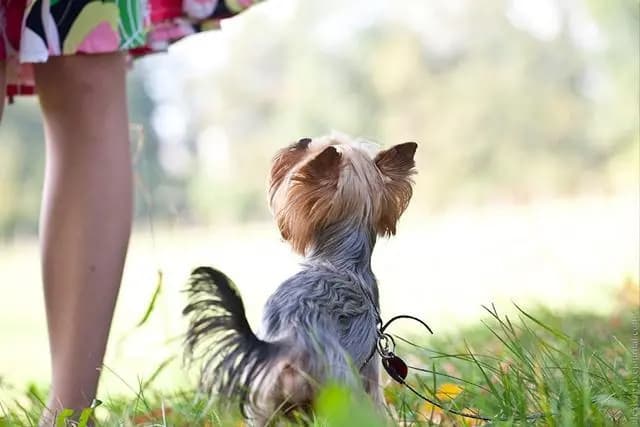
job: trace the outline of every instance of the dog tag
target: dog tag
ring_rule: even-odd
[[[382,360],[382,364],[386,371],[393,379],[402,384],[404,383],[404,380],[407,376],[408,372],[408,368],[404,361],[398,357],[392,354],[390,357],[384,358]]]

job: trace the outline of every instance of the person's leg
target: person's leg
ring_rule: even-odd
[[[42,269],[52,365],[52,385],[48,409],[59,411],[62,407],[78,410],[90,405],[95,394],[121,278],[130,234],[132,215],[132,168],[130,155],[125,83],[126,66],[122,54],[114,54],[56,57],[35,67],[36,85],[44,118],[46,141],[46,167],[40,226]]]

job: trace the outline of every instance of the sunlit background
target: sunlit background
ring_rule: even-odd
[[[299,260],[280,239],[265,203],[266,173],[275,150],[299,138],[324,134],[336,130],[389,145],[410,140],[419,142],[415,195],[394,239],[380,242],[374,256],[374,270],[379,278],[384,316],[406,313],[422,316],[438,334],[452,331],[483,316],[481,305],[495,303],[501,312],[510,312],[514,304],[606,313],[615,311],[623,289],[637,289],[639,253],[638,37],[640,16],[635,0],[408,0],[402,1],[268,0],[213,31],[179,42],[167,53],[136,61],[129,77],[132,149],[136,172],[136,222],[105,368],[100,396],[116,393],[132,394],[168,357],[178,356],[154,381],[158,388],[190,385],[180,359],[182,288],[191,268],[203,264],[214,265],[233,277],[244,295],[252,324],[257,325],[265,299],[285,277],[296,271]],[[41,121],[35,100],[22,98],[6,109],[0,133],[0,387],[24,388],[29,381],[46,386],[49,373],[47,339],[39,270],[37,227],[44,159]],[[160,292],[148,320],[138,327],[157,288]]]

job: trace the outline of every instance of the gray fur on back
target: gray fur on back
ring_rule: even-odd
[[[266,304],[259,336],[264,340],[285,342],[308,355],[302,368],[313,378],[320,381],[334,379],[349,383],[355,382],[353,368],[360,369],[376,344],[377,332],[378,288],[370,263],[372,250],[375,243],[375,233],[352,223],[340,223],[326,228],[317,239],[319,243],[309,254],[301,271],[281,284]]]

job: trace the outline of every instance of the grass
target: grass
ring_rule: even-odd
[[[516,320],[499,314],[493,306],[487,309],[489,320],[483,326],[464,335],[433,344],[432,351],[415,347],[416,362],[432,372],[415,378],[416,387],[431,396],[438,395],[438,390],[453,389],[453,394],[440,392],[441,398],[438,403],[459,412],[467,411],[497,420],[496,425],[510,425],[527,423],[552,426],[615,425],[631,425],[637,403],[637,387],[632,378],[633,355],[629,345],[631,341],[630,312],[625,315],[624,327],[616,328],[606,319],[585,315],[575,315],[558,318],[546,312],[535,316],[521,310]],[[423,423],[427,425],[445,422],[456,424],[471,423],[415,398],[399,388],[387,392],[392,400],[402,396],[398,418]],[[439,372],[465,380],[463,382],[432,373]]]
[[[398,352],[410,365],[441,373],[411,372],[409,382],[427,395],[437,394],[444,406],[512,420],[496,422],[491,425],[525,424],[514,419],[539,412],[553,414],[531,422],[540,425],[636,425],[638,388],[631,371],[638,373],[637,343],[632,343],[632,317],[639,318],[637,305],[617,305],[611,293],[623,279],[631,283],[630,300],[638,301],[638,244],[628,236],[638,234],[636,194],[623,198],[569,201],[518,208],[507,207],[404,221],[397,237],[379,242],[372,262],[380,283],[384,317],[406,312],[424,318],[435,331],[435,336],[410,335],[422,329],[404,321],[391,329],[419,346],[398,342]],[[181,224],[156,226],[152,235],[141,229],[133,235],[99,393],[102,404],[95,409],[100,426],[159,426],[240,425],[239,414],[218,408],[206,409],[192,391],[196,380],[180,367],[180,335],[184,330],[182,287],[192,267],[211,264],[229,274],[242,290],[251,324],[257,326],[265,299],[281,281],[298,270],[298,260],[280,240],[273,223],[231,228],[217,227],[190,229]],[[33,267],[38,257],[37,240],[27,238],[0,246],[0,283],[20,284],[16,291],[4,293],[0,306],[0,426],[35,425],[47,392],[41,385],[49,379],[46,332],[39,269]],[[375,426],[374,412],[360,399],[332,386],[319,398],[316,425]],[[422,402],[386,377],[385,391],[394,419],[422,425],[464,425],[461,419]],[[508,301],[521,301],[540,323],[529,319]],[[487,301],[494,301],[500,310],[498,318],[480,308]],[[568,310],[582,310],[583,314],[571,314]],[[534,310],[535,303],[548,310]]]
[[[516,307],[516,316],[502,316],[495,307],[486,307],[486,316],[480,324],[446,336],[413,336],[410,340],[396,335],[397,353],[410,365],[423,371],[410,370],[407,383],[431,399],[436,405],[421,400],[404,387],[388,379],[384,392],[389,408],[387,418],[378,415],[366,398],[332,385],[322,390],[316,402],[314,417],[292,423],[318,426],[371,427],[389,425],[471,425],[618,426],[637,425],[639,413],[638,340],[638,307],[633,299],[607,317],[585,313],[566,313],[560,316],[541,308],[533,314]],[[239,426],[244,424],[236,409],[213,404],[210,408],[189,389],[169,393],[154,391],[152,380],[133,386],[131,395],[107,399],[95,410],[99,426]],[[25,391],[14,390],[15,400],[2,402],[0,409],[0,426],[35,425],[42,407],[43,391],[33,388]],[[453,415],[447,410],[493,418],[490,422]]]
[[[638,283],[638,242],[628,236],[638,235],[637,196],[627,198],[590,200],[512,208],[500,207],[478,211],[446,213],[438,216],[405,218],[393,239],[380,239],[374,252],[373,267],[380,284],[383,314],[389,317],[403,312],[424,318],[439,335],[456,332],[485,315],[480,305],[494,302],[505,314],[513,311],[512,300],[529,308],[539,304],[556,310],[581,309],[606,314],[614,310],[610,291],[628,277]],[[282,242],[275,226],[271,223],[236,226],[188,227],[178,224],[154,224],[154,233],[148,233],[148,226],[137,229],[132,238],[106,356],[106,366],[125,378],[149,377],[156,366],[179,349],[179,340],[171,341],[183,333],[186,325],[180,314],[185,302],[181,291],[191,270],[199,265],[212,265],[228,274],[238,285],[245,298],[248,318],[252,325],[258,325],[266,299],[282,281],[298,271],[299,258]],[[47,333],[40,273],[38,241],[32,236],[0,243],[0,281],[16,291],[4,293],[0,301],[0,375],[13,384],[47,383],[50,377]],[[176,362],[155,381],[155,388],[169,390],[188,385],[180,366]],[[162,272],[163,288],[156,301],[154,314],[143,328],[134,328],[145,315],[146,303],[156,290],[158,272]],[[103,375],[100,395],[125,393],[129,390],[114,375]]]

